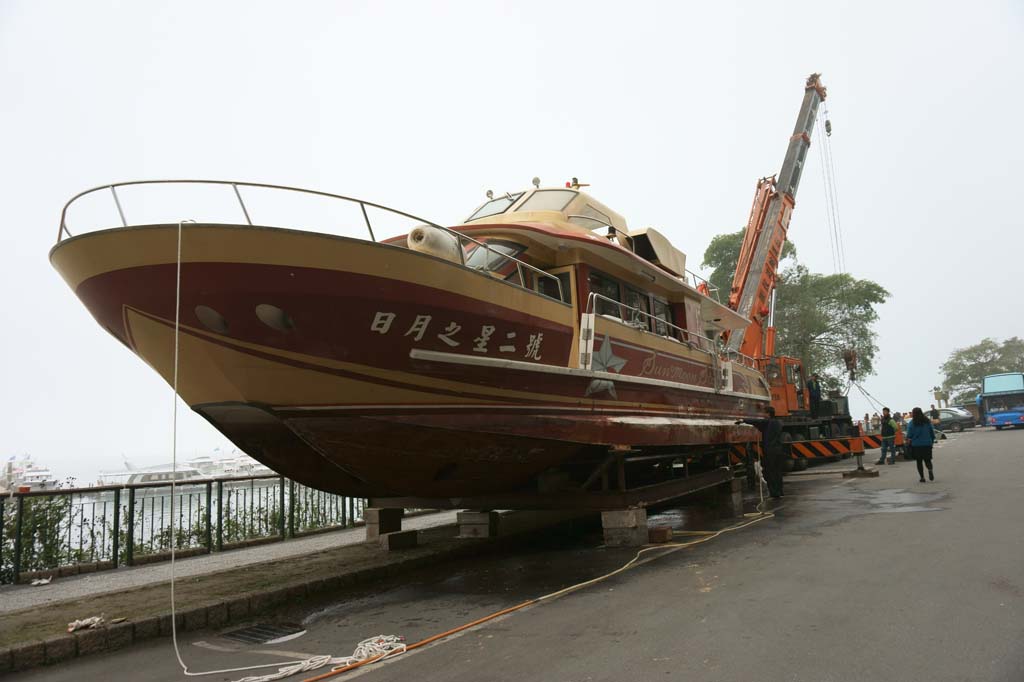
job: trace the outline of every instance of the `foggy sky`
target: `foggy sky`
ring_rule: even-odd
[[[119,469],[122,453],[138,465],[170,461],[172,392],[154,372],[101,329],[48,263],[63,203],[80,190],[113,181],[176,177],[244,180],[303,186],[377,201],[442,223],[457,224],[492,190],[525,189],[534,175],[553,186],[577,175],[597,198],[626,217],[632,229],[652,225],[669,236],[695,270],[711,237],[744,225],[757,178],[779,170],[809,72],[821,71],[828,91],[848,271],[886,286],[893,296],[880,310],[877,373],[863,385],[898,410],[931,403],[929,388],[942,380],[937,368],[955,347],[1022,334],[1021,264],[1024,253],[1017,177],[1023,160],[1024,5],[1018,2],[923,3],[323,2],[60,2],[0,1],[0,96],[3,324],[0,458],[28,452],[60,473],[90,480],[99,469]],[[833,272],[817,148],[812,147],[789,232],[803,263],[817,272]],[[179,418],[179,445],[182,458],[231,446],[187,407]],[[853,395],[852,412],[860,415],[870,407]]]

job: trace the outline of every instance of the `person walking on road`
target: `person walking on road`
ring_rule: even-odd
[[[783,496],[783,471],[784,451],[782,439],[782,423],[776,416],[775,407],[769,406],[768,410],[769,418],[766,424],[764,433],[763,448],[765,456],[765,477],[768,485],[770,497],[778,499]]]
[[[897,453],[903,455],[905,460],[908,460],[907,450],[905,436],[905,430],[906,426],[902,411],[897,411],[893,414],[893,418],[896,424],[896,434],[894,442],[896,447]]]
[[[822,392],[818,373],[813,373],[807,383],[808,396],[812,418],[819,415]]]
[[[940,420],[940,414],[938,410],[933,403],[929,412],[929,416],[933,421]]]
[[[917,468],[920,478],[920,482],[925,482],[924,473],[924,468],[927,467],[929,479],[934,480],[932,457],[933,445],[935,441],[935,432],[930,420],[924,414],[920,407],[914,407],[912,417],[907,432],[907,442],[912,448],[913,455],[917,464]]]
[[[896,432],[898,428],[896,421],[892,418],[889,407],[884,407],[880,421],[881,449],[880,459],[875,464],[880,465],[885,464],[887,450],[889,454],[889,465],[895,464],[896,448],[895,442]]]

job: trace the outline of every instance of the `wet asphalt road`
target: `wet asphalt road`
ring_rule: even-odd
[[[882,467],[881,478],[842,482],[836,477],[787,477],[785,503],[771,519],[692,548],[678,550],[585,590],[515,613],[404,656],[342,677],[381,681],[578,680],[640,679],[833,681],[910,680],[1024,680],[1024,431],[985,430],[951,437],[935,450],[936,482],[920,484],[912,462]],[[281,660],[290,655],[348,654],[360,639],[380,633],[402,634],[411,642],[618,567],[634,555],[632,551],[599,548],[599,532],[556,533],[527,547],[413,573],[332,603],[308,605],[279,614],[276,620],[301,623],[307,634],[280,644],[244,647],[215,633],[186,633],[182,653],[195,671]],[[25,680],[132,679],[157,682],[183,679],[166,640],[154,644],[23,674]],[[697,515],[674,516],[670,511],[664,518],[706,529],[714,523]],[[221,674],[202,679],[235,680],[242,674]]]

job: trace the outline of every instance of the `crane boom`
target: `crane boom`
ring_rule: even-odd
[[[802,104],[782,167],[777,177],[762,178],[758,182],[729,298],[729,306],[752,321],[746,329],[734,330],[727,340],[727,348],[758,359],[774,350],[765,348],[767,319],[770,313],[770,303],[776,280],[778,263],[787,232],[813,129],[819,106],[826,97],[826,89],[820,81],[820,74],[815,73],[808,77]]]

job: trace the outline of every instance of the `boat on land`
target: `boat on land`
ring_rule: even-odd
[[[530,189],[490,196],[462,224],[446,226],[360,199],[279,186],[217,181],[147,181],[103,186],[78,195],[65,208],[51,262],[101,326],[171,383],[177,337],[179,393],[186,403],[252,458],[305,485],[350,496],[444,498],[531,491],[579,491],[595,484],[610,451],[627,452],[630,481],[652,483],[727,462],[729,445],[757,441],[757,430],[741,421],[763,418],[771,395],[752,359],[722,348],[721,334],[750,322],[717,300],[708,284],[686,269],[685,256],[654,228],[630,230],[623,217],[594,198],[575,179],[564,186],[542,187],[536,178]],[[246,222],[127,222],[119,196],[130,187],[158,190],[173,182],[234,192]],[[254,224],[242,192],[299,192],[352,205],[369,238],[355,238],[287,226]],[[96,191],[110,192],[123,224],[72,236],[66,215],[77,200]],[[411,230],[377,241],[369,215],[383,212],[411,221]],[[175,307],[180,236],[180,320],[176,336]]]

